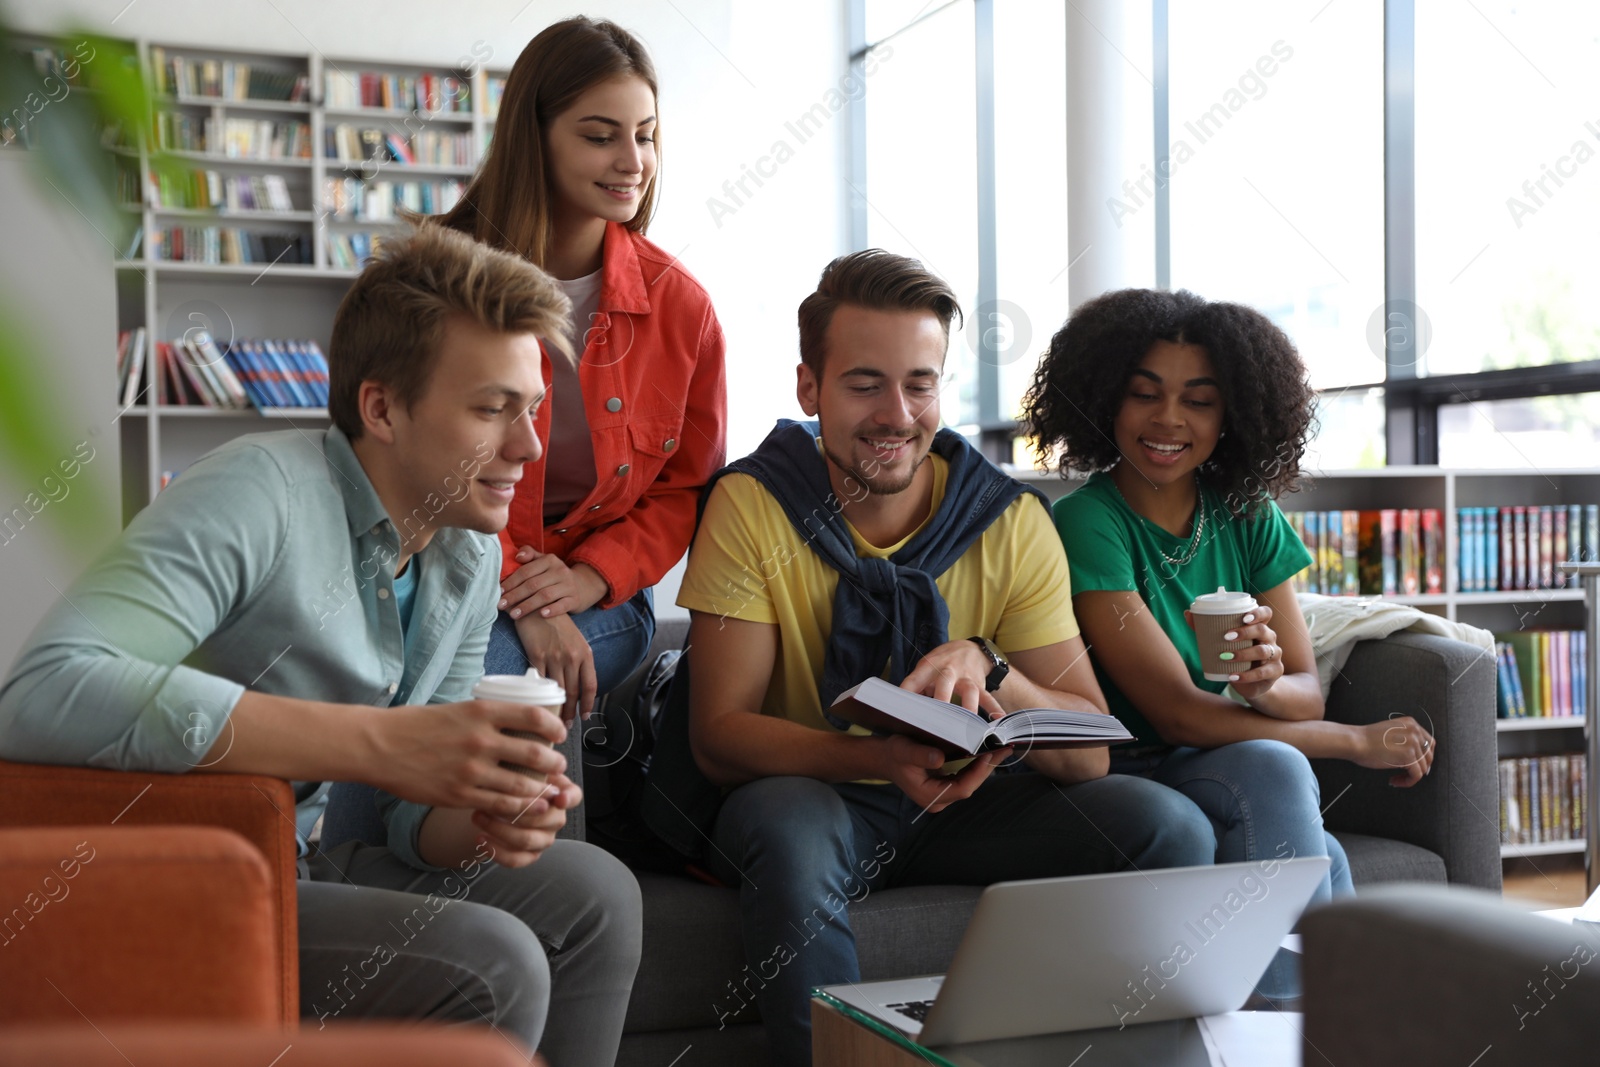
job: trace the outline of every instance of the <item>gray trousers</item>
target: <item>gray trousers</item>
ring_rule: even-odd
[[[302,1025],[366,1018],[396,1018],[486,1024],[544,1055],[553,1067],[613,1064],[617,1053],[630,992],[640,958],[641,900],[634,874],[607,853],[580,841],[558,840],[533,865],[515,870],[484,862],[455,872],[423,872],[396,859],[388,849],[351,841],[308,859],[309,877],[298,881],[299,961]]]

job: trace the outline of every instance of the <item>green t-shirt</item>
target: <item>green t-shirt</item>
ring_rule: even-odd
[[[1091,591],[1137,591],[1182,658],[1196,687],[1220,693],[1227,683],[1206,680],[1201,669],[1196,636],[1183,617],[1195,596],[1222,588],[1257,595],[1280,584],[1310,564],[1310,554],[1277,507],[1270,501],[1250,519],[1233,518],[1214,493],[1201,488],[1201,505],[1207,509],[1206,528],[1196,555],[1182,567],[1169,564],[1161,553],[1180,558],[1188,549],[1189,538],[1177,538],[1129,508],[1108,473],[1101,472],[1052,506],[1054,521],[1068,558],[1074,595]],[[1141,743],[1164,744],[1158,733],[1113,683],[1096,660],[1094,670],[1112,711]]]

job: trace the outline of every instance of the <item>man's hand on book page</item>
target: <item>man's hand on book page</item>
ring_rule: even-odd
[[[987,718],[998,718],[1005,713],[998,701],[986,689],[986,680],[992,665],[975,643],[969,640],[947,642],[930,651],[902,681],[901,688],[961,706],[977,714],[988,711]]]
[[[872,743],[881,744],[885,752],[883,777],[898,785],[915,804],[933,815],[956,801],[968,798],[1013,751],[1009,747],[977,756],[955,776],[939,774],[946,758],[940,751],[901,735],[870,739]]]

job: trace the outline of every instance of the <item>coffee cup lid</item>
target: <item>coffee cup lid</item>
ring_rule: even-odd
[[[1192,613],[1219,615],[1248,611],[1258,606],[1256,601],[1249,593],[1228,591],[1223,587],[1219,586],[1216,592],[1203,594],[1195,598],[1190,608]]]
[[[564,703],[566,698],[564,688],[555,680],[541,675],[537,668],[530,668],[524,675],[485,675],[472,690],[476,698],[549,706]]]

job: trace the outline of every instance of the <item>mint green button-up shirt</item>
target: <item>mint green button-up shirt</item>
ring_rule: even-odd
[[[231,742],[230,712],[246,689],[304,699],[378,707],[466,700],[478,678],[496,610],[501,550],[494,536],[441,528],[423,551],[410,633],[403,634],[393,586],[400,536],[345,436],[335,427],[319,436],[295,430],[241,436],[195,462],[134,519],[117,543],[84,573],[39,624],[0,690],[0,757],[18,761],[179,773],[216,761]],[[398,856],[421,868],[415,838],[429,808],[380,793],[390,846]],[[327,783],[294,783],[301,845],[326,803]]]

